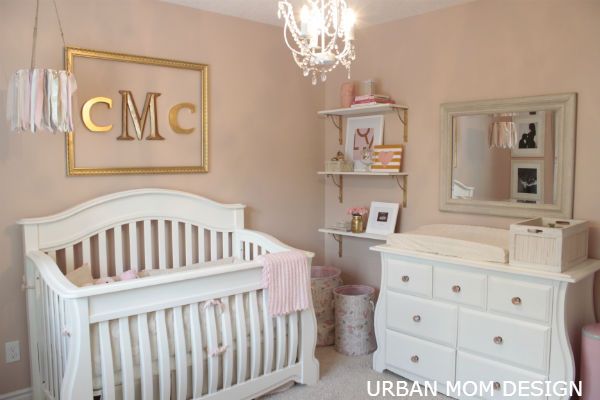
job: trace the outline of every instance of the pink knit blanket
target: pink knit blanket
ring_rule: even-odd
[[[306,253],[295,250],[268,254],[260,257],[259,260],[264,263],[262,275],[263,283],[263,287],[269,289],[269,303],[268,310],[270,315],[284,315],[292,312],[306,309],[310,307],[311,292],[310,285],[310,267]]]

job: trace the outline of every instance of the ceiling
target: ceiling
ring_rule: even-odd
[[[469,2],[475,0],[347,0],[348,5],[357,13],[359,26],[367,26],[404,18]],[[277,16],[277,0],[161,0],[166,2],[190,7],[216,13],[228,15],[274,25],[282,25]],[[288,0],[296,6],[304,4],[307,0]]]

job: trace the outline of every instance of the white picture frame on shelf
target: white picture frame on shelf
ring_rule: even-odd
[[[374,146],[383,144],[384,115],[373,115],[371,116],[353,117],[347,118],[345,141],[345,154],[346,160],[350,160],[354,162],[354,171],[368,171],[368,164],[362,163],[362,151],[366,148],[372,151]]]
[[[399,203],[371,202],[367,224],[366,233],[372,234],[387,235],[394,233],[398,216],[399,207]]]
[[[517,143],[516,147],[512,149],[511,154],[512,158],[523,157],[544,157],[544,149],[546,130],[545,124],[546,118],[546,111],[533,111],[527,112],[519,113],[514,121],[518,134]]]
[[[539,203],[543,202],[544,196],[544,160],[525,160],[513,159],[511,162],[511,196],[512,200]]]

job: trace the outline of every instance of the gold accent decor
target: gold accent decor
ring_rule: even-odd
[[[196,129],[192,127],[190,128],[184,128],[180,126],[178,119],[179,111],[184,108],[185,109],[189,109],[191,114],[194,114],[196,111],[196,106],[191,103],[179,103],[172,107],[169,112],[169,123],[171,128],[175,133],[182,134],[190,134]]]
[[[71,47],[65,47],[65,66],[67,71],[74,72],[74,62],[77,57],[92,59],[104,60],[165,67],[196,71],[200,72],[201,82],[199,104],[201,145],[199,149],[201,153],[201,165],[192,165],[160,167],[77,167],[75,161],[75,132],[69,132],[66,136],[67,158],[67,176],[88,175],[141,174],[168,174],[191,173],[203,173],[208,172],[208,65],[174,60],[116,53]],[[122,117],[128,123],[127,114],[131,116],[135,130],[136,137],[131,136],[124,123],[119,139],[130,140],[143,139],[143,129],[149,115],[151,129],[145,140],[159,140],[164,139],[158,130],[158,124],[156,124],[156,99],[160,94],[152,92],[147,93],[144,107],[140,116],[131,96],[126,94],[127,90],[121,90],[123,104]],[[108,126],[98,126],[94,124],[91,118],[87,118],[88,125],[82,117],[87,128],[93,131],[90,127],[104,129]],[[89,112],[94,104],[89,104]],[[94,132],[107,132],[109,129]]]
[[[112,99],[105,97],[94,97],[85,102],[82,108],[82,118],[83,122],[87,129],[93,132],[106,132],[112,130],[113,124],[101,126],[97,125],[92,121],[91,116],[91,110],[94,105],[98,103],[102,103],[106,104],[110,110],[112,107]]]

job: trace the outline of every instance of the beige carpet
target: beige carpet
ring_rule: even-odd
[[[317,348],[316,355],[320,363],[320,382],[315,386],[297,385],[286,391],[278,394],[263,397],[263,399],[274,400],[304,400],[308,399],[335,400],[359,400],[377,398],[368,396],[367,387],[367,381],[372,380],[372,385],[378,380],[396,381],[404,379],[390,372],[378,373],[372,369],[372,355],[356,357],[345,356],[335,351],[333,346]],[[438,400],[450,398],[441,395],[437,396],[418,396],[402,397],[423,400]],[[372,392],[376,387],[371,385]],[[387,398],[392,398],[388,394]]]

